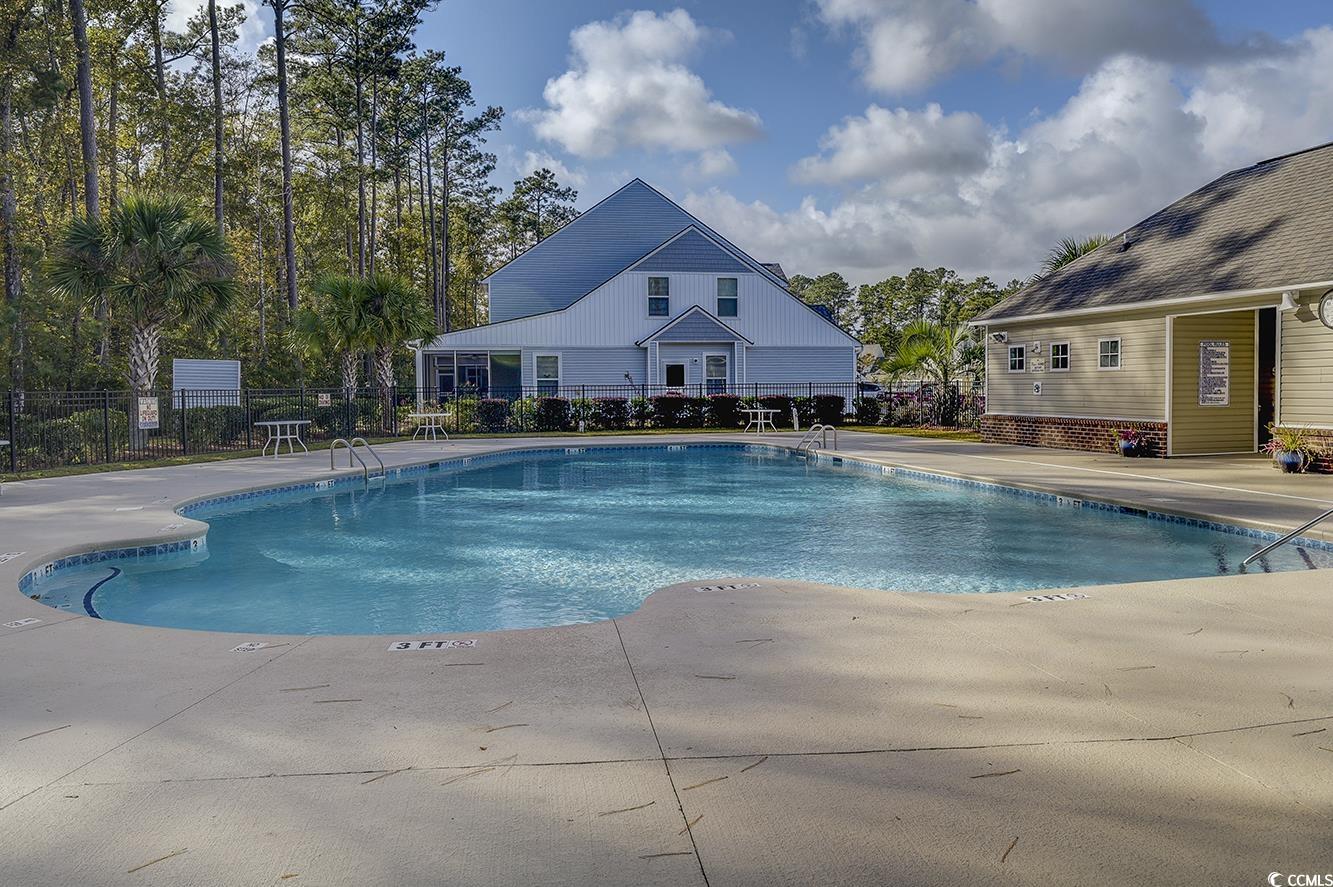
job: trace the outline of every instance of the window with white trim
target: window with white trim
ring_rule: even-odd
[[[535,356],[535,373],[537,393],[542,396],[554,396],[558,394],[560,383],[560,356],[556,354],[542,354]]]
[[[1066,342],[1053,342],[1050,346],[1049,369],[1054,372],[1061,372],[1070,370],[1070,343]]]
[[[1098,343],[1098,369],[1121,369],[1121,341],[1118,337],[1109,339],[1100,339]]]
[[[663,317],[670,316],[669,284],[669,277],[649,277],[647,281],[648,287],[647,298],[648,317]]]
[[[1009,372],[1025,372],[1026,368],[1025,363],[1025,346],[1021,345],[1011,345],[1008,349]]]
[[[738,278],[730,277],[717,278],[717,317],[734,318],[738,316]]]

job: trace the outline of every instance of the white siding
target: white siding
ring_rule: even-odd
[[[1297,309],[1280,313],[1280,422],[1285,425],[1303,425],[1333,429],[1333,331],[1323,326],[1316,315],[1319,293],[1307,293]]]
[[[234,360],[184,359],[174,359],[172,366],[172,382],[173,394],[183,389],[189,391],[228,392],[239,391],[241,379],[240,361]],[[239,403],[239,396],[211,394],[202,397],[208,406],[212,406]],[[173,400],[174,405],[180,407],[180,398],[178,394]],[[189,404],[193,405],[196,398],[189,398]]]
[[[850,382],[855,380],[855,349],[849,346],[837,347],[746,347],[746,383]]]
[[[854,346],[856,342],[779,286],[755,273],[670,273],[671,317],[647,316],[647,278],[656,274],[625,272],[566,309],[439,336],[427,349],[433,351],[471,348],[624,347],[638,343],[695,304],[712,314],[716,313],[716,282],[719,277],[738,278],[739,317],[724,319],[725,323],[759,346]]]

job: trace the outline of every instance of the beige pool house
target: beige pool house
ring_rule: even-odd
[[[1027,287],[972,320],[986,335],[986,412],[982,420],[983,437],[998,442],[1109,451],[1117,430],[1135,428],[1156,456],[1254,453],[1268,440],[1268,425],[1307,427],[1333,442],[1333,143],[1267,160],[1226,174],[1123,232],[1110,242]]]

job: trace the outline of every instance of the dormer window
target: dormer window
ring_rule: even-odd
[[[648,317],[665,317],[670,316],[669,277],[648,277]]]
[[[717,278],[717,316],[721,318],[734,318],[738,316],[738,279],[733,277]]]

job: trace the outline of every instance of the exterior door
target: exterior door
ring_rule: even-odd
[[[686,376],[686,367],[684,363],[668,363],[664,365],[665,375],[665,385],[669,387],[684,387]]]
[[[707,354],[705,358],[705,374],[706,392],[710,394],[725,393],[728,385],[728,360],[726,354]]]

